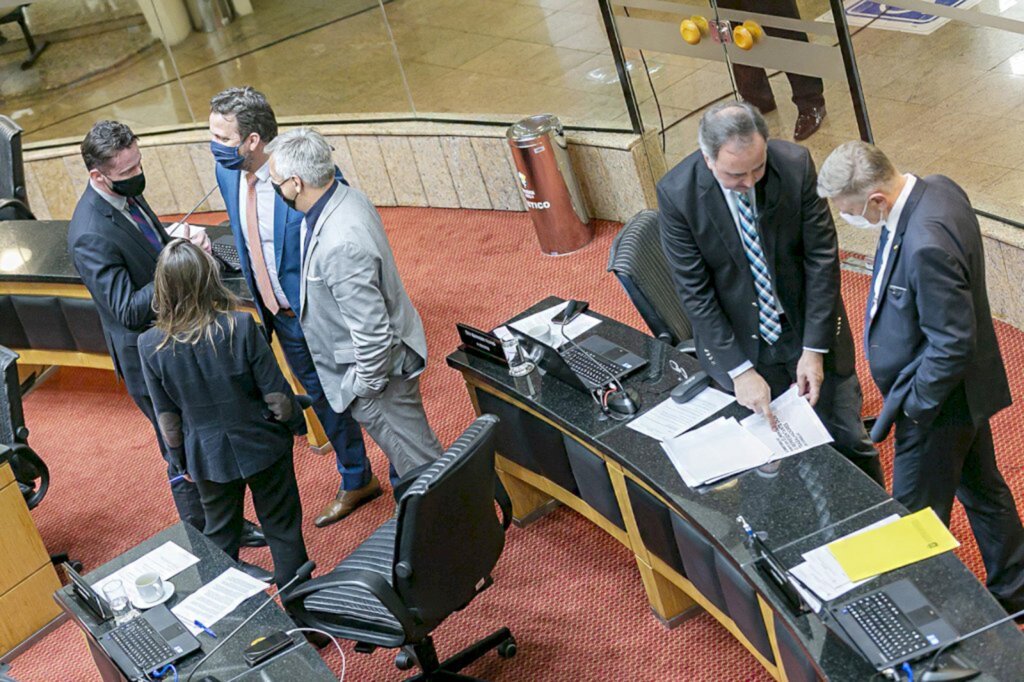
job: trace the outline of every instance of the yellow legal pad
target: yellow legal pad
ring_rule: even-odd
[[[958,547],[960,543],[956,540],[930,507],[883,526],[832,542],[827,547],[847,575],[850,581],[858,581],[920,561]]]

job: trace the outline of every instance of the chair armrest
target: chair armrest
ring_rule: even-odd
[[[341,587],[358,587],[372,594],[398,621],[406,633],[412,632],[416,625],[414,617],[391,586],[382,575],[369,570],[353,569],[336,569],[330,573],[308,581],[293,588],[287,594],[285,601],[288,603],[301,600],[305,597],[322,590]]]

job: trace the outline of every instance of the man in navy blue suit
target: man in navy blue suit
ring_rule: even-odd
[[[341,482],[339,491],[314,520],[317,527],[325,527],[338,521],[381,494],[381,486],[370,468],[360,427],[347,411],[334,412],[327,401],[297,317],[300,286],[300,232],[303,215],[276,193],[269,176],[268,157],[264,148],[277,134],[276,117],[264,95],[249,86],[226,89],[212,98],[210,119],[211,149],[216,161],[216,176],[233,232],[243,274],[252,292],[267,334],[275,332],[293,373],[314,402],[313,407],[334,449]],[[344,183],[340,170],[336,170],[337,179]]]
[[[937,175],[922,178],[898,172],[886,156],[874,146],[856,140],[840,146],[825,161],[818,176],[818,195],[831,198],[841,217],[853,227],[882,229],[866,309],[864,342],[871,373],[885,400],[871,437],[879,443],[895,424],[895,453],[893,469],[893,496],[913,512],[930,506],[948,526],[954,497],[962,501],[985,564],[989,591],[1010,613],[1024,608],[1024,532],[1012,493],[998,469],[989,418],[1011,404],[1011,395],[991,315],[986,289],[984,252],[979,224],[965,192],[949,178]]]
[[[129,127],[117,121],[100,121],[93,126],[81,144],[82,157],[89,174],[89,181],[77,205],[68,228],[68,249],[75,267],[94,300],[117,376],[123,380],[133,400],[154,426],[161,455],[169,462],[168,448],[161,434],[143,375],[138,350],[138,336],[151,327],[155,319],[152,305],[155,268],[158,255],[171,236],[185,231],[179,223],[165,228],[144,198],[145,180],[142,155],[136,137]],[[181,519],[202,530],[206,523],[195,484],[174,475],[178,472],[169,466],[168,471],[173,499]],[[245,546],[265,546],[263,532],[247,521],[242,540]],[[207,249],[208,239],[203,228],[191,228],[188,238]]]

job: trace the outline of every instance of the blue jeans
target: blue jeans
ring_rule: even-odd
[[[335,452],[337,469],[341,477],[341,490],[351,490],[363,487],[370,482],[372,473],[360,427],[347,410],[341,413],[335,412],[328,403],[299,323],[298,318],[277,314],[274,319],[274,327],[291,370],[308,395],[313,399],[313,409],[320,421]],[[395,479],[396,475],[392,469],[390,478]]]

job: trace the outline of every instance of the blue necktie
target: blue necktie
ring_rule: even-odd
[[[163,244],[161,239],[147,219],[140,205],[134,199],[128,198],[126,206],[128,211],[142,233],[157,252],[161,251]]]
[[[782,331],[780,315],[776,306],[772,288],[771,279],[760,243],[760,239],[756,227],[751,204],[747,193],[733,192],[737,202],[739,223],[744,249],[754,280],[757,297],[760,336],[769,344],[775,343],[781,335]]]
[[[887,226],[883,225],[880,233],[880,237],[874,260],[874,269],[869,294],[869,298],[867,308],[867,317],[869,321],[873,316],[873,309],[875,305],[875,289],[878,278],[883,275],[882,269],[884,252],[889,236],[889,232]]]

